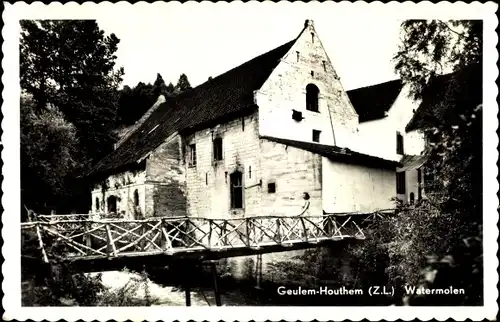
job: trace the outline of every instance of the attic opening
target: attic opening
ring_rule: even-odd
[[[314,33],[311,32],[311,41],[314,45]]]
[[[95,201],[95,207],[96,211],[99,211],[100,209],[100,203],[99,198],[96,198]]]
[[[306,109],[310,111],[319,112],[319,90],[317,86],[313,84],[308,84],[306,87]]]

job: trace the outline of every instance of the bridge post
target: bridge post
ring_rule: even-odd
[[[282,241],[281,237],[281,233],[280,231],[281,227],[280,218],[276,218],[277,227],[277,231],[276,235],[278,239],[280,244],[281,244]]]
[[[213,222],[212,219],[209,219],[208,222],[209,226],[208,241],[208,245],[209,249],[212,249],[212,228],[213,230],[212,226]]]
[[[90,222],[86,222],[84,227],[85,231],[84,237],[85,245],[90,248],[91,248],[91,233],[88,232],[91,230],[92,226],[91,227],[91,222],[89,221]]]
[[[220,293],[217,282],[217,273],[216,264],[215,262],[211,262],[210,264],[211,268],[213,283],[216,306],[221,306],[221,298]]]
[[[186,306],[191,306],[191,288],[192,280],[194,277],[195,267],[195,263],[191,260],[187,259],[185,260],[181,260],[178,262],[179,266],[178,267],[182,269],[184,272],[184,274],[182,274],[182,283],[184,287],[185,294],[185,298]]]
[[[189,282],[186,282],[185,285],[185,296],[186,306],[191,306],[191,292]]]

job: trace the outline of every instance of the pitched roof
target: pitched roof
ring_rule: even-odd
[[[401,172],[409,170],[416,169],[420,168],[427,160],[427,156],[423,155],[404,155],[400,162],[402,166],[396,170],[399,172]]]
[[[401,80],[398,79],[383,83],[347,91],[347,94],[354,108],[359,116],[359,122],[365,122],[380,119],[386,117],[385,113],[389,111],[401,91],[403,85]]]
[[[431,79],[424,91],[422,101],[412,118],[406,126],[405,130],[408,132],[444,123],[453,124],[458,124],[460,111],[468,108],[471,106],[475,107],[482,102],[482,66],[479,64],[474,64],[456,72],[438,76]]]
[[[155,110],[151,114],[133,134],[115,150],[97,163],[88,175],[102,174],[114,171],[135,163],[157,147],[173,134],[179,131],[192,130],[225,117],[247,112],[255,108],[253,92],[261,87],[276,67],[281,59],[295,43],[295,39],[212,79],[163,103]]]
[[[343,148],[315,143],[304,142],[279,138],[264,136],[260,138],[285,145],[294,147],[314,153],[328,158],[334,161],[337,161],[345,163],[363,165],[373,167],[394,169],[402,164],[398,163],[400,162],[385,159],[353,151],[347,148]]]

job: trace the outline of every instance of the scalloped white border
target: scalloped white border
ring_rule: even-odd
[[[5,259],[2,269],[4,279],[2,285],[4,293],[3,304],[5,311],[3,319],[32,320],[38,321],[45,319],[52,321],[61,319],[72,321],[79,319],[88,320],[160,320],[164,319],[195,320],[291,320],[367,319],[372,320],[418,319],[425,320],[433,318],[440,320],[449,319],[462,320],[469,318],[473,320],[494,319],[498,311],[498,275],[497,242],[498,200],[496,194],[498,189],[496,161],[498,157],[497,117],[498,109],[496,99],[498,91],[495,81],[498,75],[496,64],[498,57],[496,46],[498,38],[495,30],[499,24],[495,14],[498,7],[494,2],[485,3],[441,2],[434,4],[426,2],[416,4],[412,2],[369,3],[361,2],[320,3],[284,2],[276,3],[266,2],[234,3],[190,2],[182,4],[175,2],[154,4],[160,10],[167,10],[173,6],[203,6],[204,11],[215,10],[223,6],[237,6],[244,10],[249,6],[277,6],[285,12],[292,10],[304,12],[304,18],[314,17],[314,11],[334,10],[382,12],[401,18],[442,19],[484,19],[484,119],[483,135],[484,159],[484,240],[485,294],[483,307],[364,307],[360,310],[353,307],[316,307],[309,309],[302,307],[262,307],[201,307],[107,308],[101,307],[92,309],[75,307],[53,308],[44,307],[30,308],[20,306],[20,243],[19,214],[20,197],[19,166],[19,50],[18,46],[19,32],[19,19],[61,19],[94,18],[97,11],[104,7],[127,8],[132,5],[123,1],[116,4],[87,2],[81,5],[74,2],[63,4],[57,2],[48,5],[38,2],[29,5],[24,3],[7,4],[3,13],[4,26],[2,33],[4,40],[2,48],[4,56],[2,62],[3,72],[2,81],[4,85],[2,110],[4,117],[2,124],[4,149],[2,153],[4,180],[2,186],[3,194],[2,203],[4,208],[2,236],[4,241],[2,252]],[[141,2],[133,5],[135,13],[152,4]]]

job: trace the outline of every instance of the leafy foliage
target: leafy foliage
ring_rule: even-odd
[[[114,127],[116,114],[117,88],[124,72],[122,68],[115,70],[115,54],[119,41],[115,35],[105,36],[104,31],[100,30],[96,22],[91,20],[50,20],[36,21],[26,20],[21,22],[22,31],[21,38],[21,87],[32,95],[37,104],[38,109],[44,109],[47,103],[54,104],[75,127],[80,141],[80,149],[85,157],[84,161],[89,165],[95,160],[102,157],[110,150],[115,139],[110,130]]]
[[[32,157],[26,156],[23,161],[24,178],[31,177],[30,185],[39,181],[47,190],[47,195],[25,194],[23,200],[29,207],[39,210],[45,210],[43,199],[56,199],[60,196],[53,193],[61,190],[61,182],[65,181],[70,172],[73,179],[66,185],[66,196],[71,195],[73,200],[66,200],[68,205],[86,210],[88,200],[82,198],[88,187],[83,180],[77,181],[76,177],[85,173],[93,163],[109,152],[116,139],[112,130],[115,126],[118,93],[117,88],[124,72],[123,68],[115,69],[116,52],[119,40],[114,34],[107,36],[99,28],[96,22],[91,20],[22,20],[21,25],[20,54],[20,81],[22,89],[32,97],[33,103],[22,108],[22,120],[33,119],[32,115],[47,115],[51,113],[57,118],[68,123],[65,127],[61,126],[62,121],[55,123],[65,131],[67,142],[63,138],[63,134],[53,137],[43,133],[42,127],[23,126],[25,138],[47,138],[45,143],[39,140],[37,144],[46,144],[44,155],[30,153]],[[63,155],[54,154],[55,150],[66,151]],[[24,183],[22,189],[27,190],[32,189]],[[23,150],[28,142],[23,140]],[[57,166],[58,156],[62,158]],[[78,163],[78,167],[73,166],[74,161]],[[50,179],[49,172],[55,177]],[[33,158],[41,158],[37,162]],[[69,149],[70,144],[74,145]]]
[[[428,199],[412,207],[402,207],[397,217],[392,221],[390,229],[394,237],[388,248],[391,261],[390,272],[392,277],[400,278],[404,283],[425,285],[438,288],[464,287],[468,297],[453,298],[453,304],[482,304],[482,257],[481,240],[482,218],[482,104],[482,21],[407,21],[402,24],[403,43],[395,57],[396,70],[404,81],[410,85],[412,97],[423,99],[420,109],[427,105],[427,110],[420,116],[423,121],[418,128],[424,132],[427,141],[426,152],[426,170],[434,179],[425,181],[425,193]],[[447,299],[426,298],[422,299],[409,298],[409,304],[450,304]],[[447,68],[454,73],[438,77]],[[474,247],[466,247],[472,240],[476,242]]]
[[[120,93],[118,112],[118,122],[122,125],[131,125],[141,118],[141,117],[156,101],[157,97],[154,93],[154,89],[153,85],[140,82],[134,87],[124,86]]]
[[[429,78],[448,72],[457,70],[468,65],[481,62],[482,54],[482,20],[470,21],[407,20],[401,24],[402,41],[394,58],[396,71],[404,82],[410,84],[410,94],[415,98],[422,98],[423,91],[427,86]]]
[[[23,200],[30,200],[33,207],[42,207],[55,204],[57,198],[66,198],[69,191],[64,187],[68,182],[69,177],[80,169],[80,165],[76,157],[79,143],[74,125],[68,122],[56,106],[50,105],[42,110],[37,110],[31,95],[22,95],[21,100],[21,147],[21,176],[22,196]]]
[[[191,86],[189,81],[186,75],[185,74],[181,74],[178,81],[176,86],[175,87],[176,92],[181,93],[190,89],[191,89]]]
[[[177,95],[186,90],[191,88],[186,75],[182,73],[176,86],[171,83],[167,85],[159,72],[155,81],[153,84],[140,82],[134,87],[124,86],[120,93],[118,112],[118,121],[120,125],[131,125],[141,118],[156,101],[159,95],[163,95],[166,99]]]

